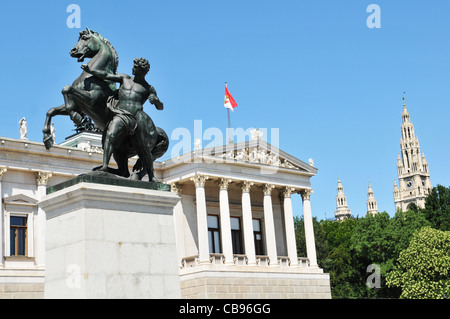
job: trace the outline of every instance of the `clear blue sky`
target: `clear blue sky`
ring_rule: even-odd
[[[45,114],[49,108],[63,104],[61,89],[72,82],[81,73],[80,64],[67,53],[77,43],[79,29],[69,29],[66,24],[68,4],[75,3],[81,7],[81,28],[89,27],[108,38],[117,50],[120,58],[119,73],[130,73],[133,58],[142,56],[149,59],[152,67],[148,79],[155,87],[166,108],[160,113],[147,103],[144,107],[157,124],[171,134],[176,128],[185,127],[193,132],[195,120],[203,120],[203,130],[210,127],[227,128],[227,114],[223,104],[225,80],[239,106],[232,115],[232,127],[279,128],[281,149],[306,162],[312,157],[320,172],[311,181],[315,193],[311,196],[313,215],[321,219],[334,216],[337,179],[341,178],[352,214],[365,216],[368,181],[372,184],[380,211],[394,212],[392,189],[397,176],[396,163],[399,150],[402,103],[402,92],[406,91],[407,104],[421,147],[429,163],[432,184],[450,185],[450,128],[450,1],[375,0],[245,1],[184,1],[178,0],[150,1],[0,1],[0,25],[2,32],[0,68],[2,76],[0,88],[0,136],[19,138],[18,122],[24,115],[28,120],[29,139],[41,142]],[[381,7],[381,29],[368,29],[366,7],[373,2]],[[74,132],[72,122],[66,117],[54,118],[58,143]],[[300,199],[294,205],[297,214],[301,213]]]

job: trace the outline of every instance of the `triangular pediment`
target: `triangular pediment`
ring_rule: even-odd
[[[38,201],[39,200],[35,199],[23,194],[18,194],[16,195],[15,195],[7,197],[4,198],[3,201],[5,204],[14,205],[33,206],[36,206]]]
[[[211,148],[202,150],[202,155],[215,158],[218,161],[228,163],[260,165],[269,166],[285,169],[300,171],[316,174],[318,170],[312,164],[308,164],[287,153],[282,151],[278,148],[262,140],[258,140],[254,141],[251,141]]]

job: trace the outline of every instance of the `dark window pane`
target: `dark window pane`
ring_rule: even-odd
[[[14,256],[15,254],[15,229],[11,229],[10,234],[10,256]]]
[[[210,253],[214,253],[214,251],[213,236],[212,231],[210,231],[208,232],[209,240],[209,251]]]
[[[234,254],[242,254],[244,253],[242,248],[241,235],[240,231],[232,231],[232,235],[233,251]]]
[[[10,256],[24,256],[26,255],[27,225],[27,217],[14,216],[10,216]]]
[[[26,226],[26,222],[27,218],[25,217],[11,216],[10,219],[10,225],[13,226]]]
[[[18,255],[23,256],[25,255],[25,249],[26,233],[26,229],[24,228],[20,228],[18,231]]]

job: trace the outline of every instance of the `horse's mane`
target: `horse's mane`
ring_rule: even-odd
[[[87,35],[92,34],[98,37],[104,44],[108,46],[112,53],[114,62],[113,71],[116,75],[117,71],[119,62],[119,58],[116,50],[110,42],[110,41],[97,32],[92,30],[85,30],[80,32],[80,36],[83,35]]]

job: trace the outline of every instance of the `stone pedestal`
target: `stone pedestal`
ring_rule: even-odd
[[[38,205],[46,212],[46,265],[45,298],[181,298],[180,283],[177,261],[173,209],[180,199],[176,194],[166,191],[86,182],[81,179],[79,183],[57,190],[53,189]]]

